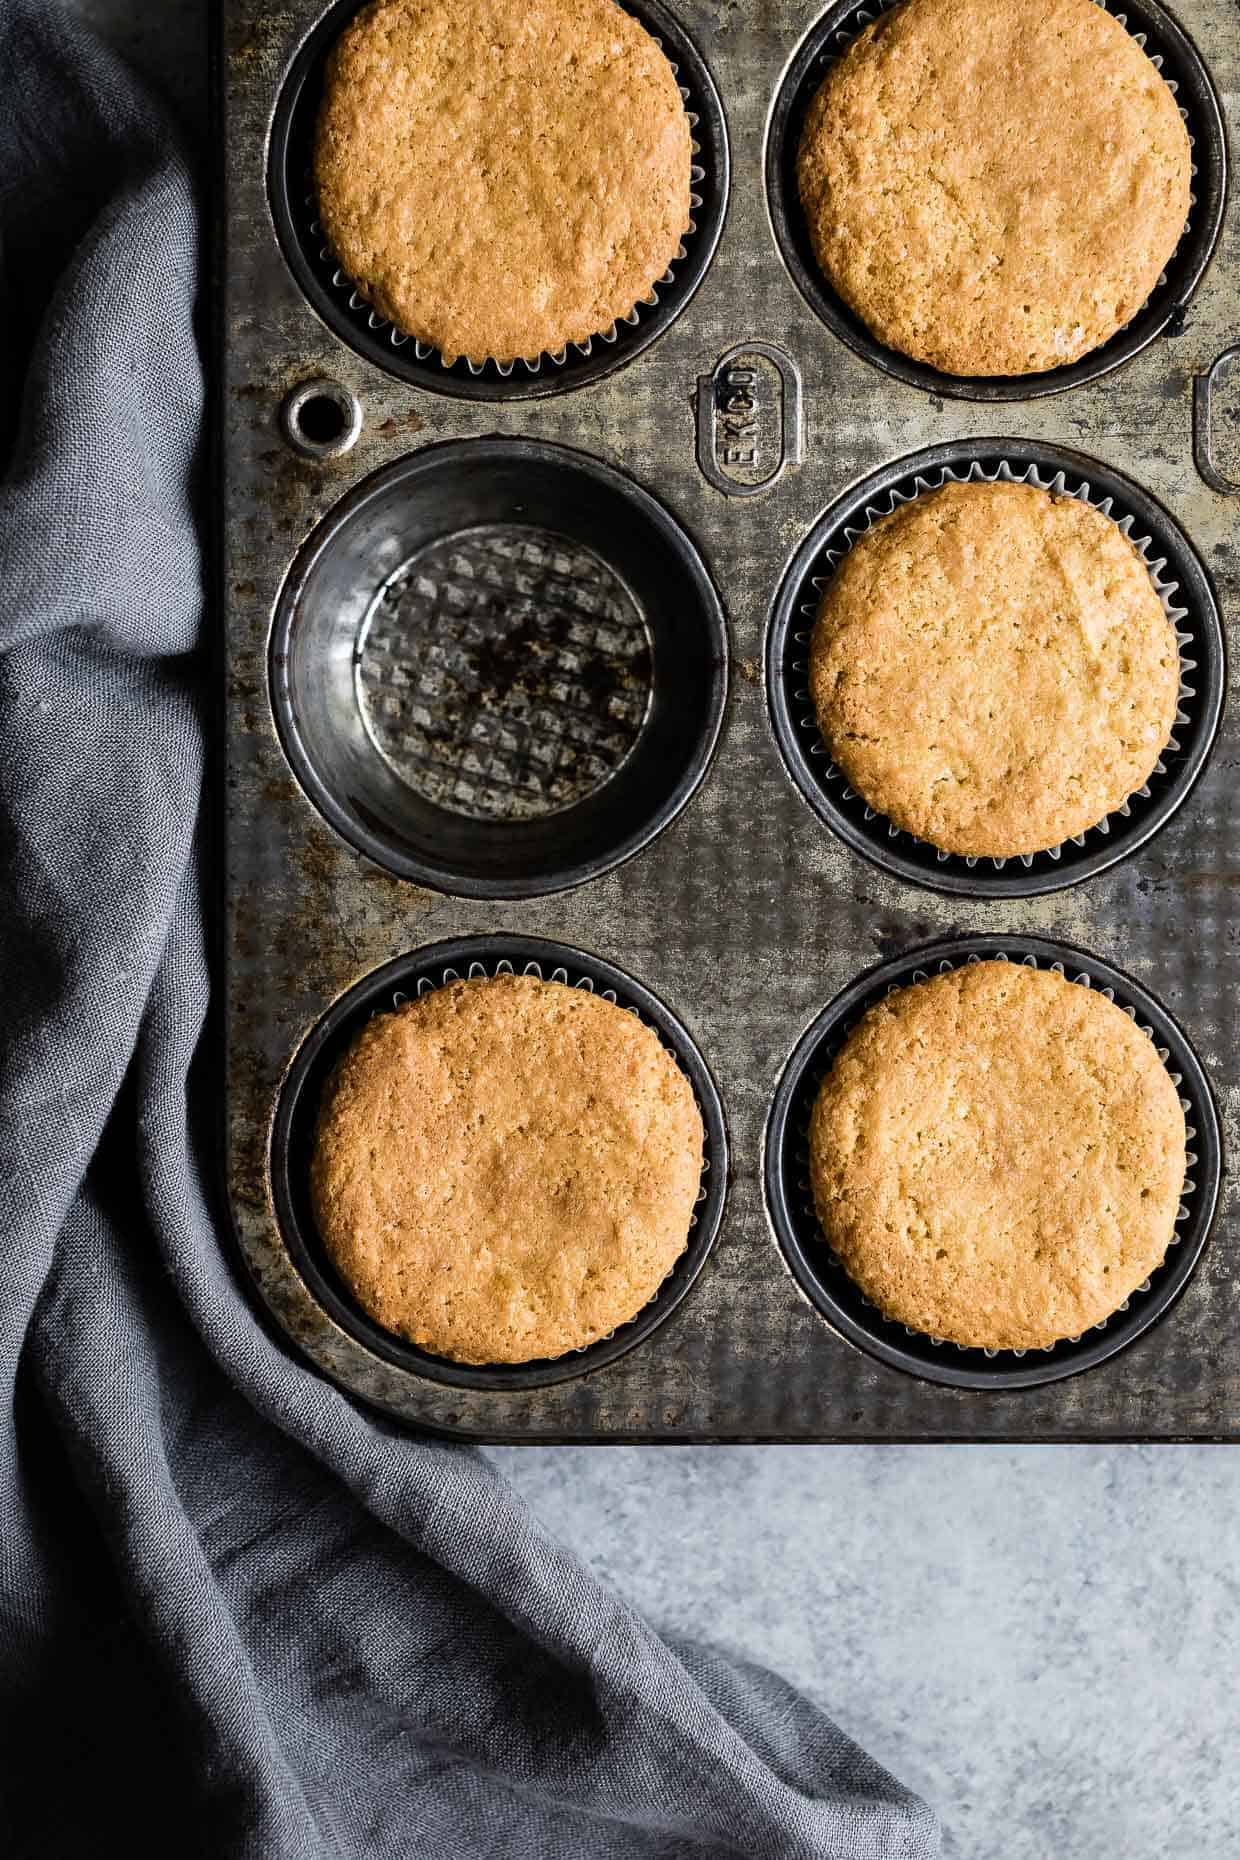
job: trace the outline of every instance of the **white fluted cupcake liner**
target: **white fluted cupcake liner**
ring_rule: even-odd
[[[816,599],[799,603],[799,616],[805,623],[792,631],[793,646],[805,655],[791,660],[797,726],[810,737],[808,756],[823,763],[822,780],[839,784],[840,801],[861,801],[865,823],[880,823],[890,841],[928,847],[940,867],[956,866],[972,872],[979,866],[998,872],[1017,865],[1031,871],[1038,860],[1061,861],[1066,843],[1084,849],[1092,836],[1109,837],[1113,818],[1131,819],[1133,801],[1151,799],[1150,778],[1168,776],[1182,750],[1182,741],[1172,733],[1146,781],[1133,790],[1115,810],[1069,840],[1039,852],[990,857],[949,853],[898,827],[854,789],[832,759],[813,710],[808,681],[810,640],[820,598],[842,560],[873,525],[899,508],[948,485],[976,482],[1024,484],[1084,502],[1110,519],[1141,556],[1176,638],[1180,659],[1180,685],[1173,729],[1189,729],[1199,689],[1189,681],[1197,671],[1195,623],[1190,610],[1176,599],[1182,584],[1167,573],[1169,556],[1157,553],[1158,546],[1151,534],[1139,534],[1136,517],[1122,509],[1113,493],[1096,497],[1087,478],[1070,485],[1066,470],[1042,471],[1035,462],[1021,467],[1004,458],[989,472],[975,459],[964,468],[949,464],[915,480],[912,492],[893,489],[864,507],[863,520],[843,527],[844,546],[823,551],[830,572],[810,578]]]
[[[286,1076],[273,1127],[272,1163],[277,1211],[293,1260],[319,1302],[365,1347],[387,1354],[415,1372],[467,1386],[536,1387],[608,1363],[645,1340],[689,1292],[718,1233],[727,1186],[727,1139],[721,1103],[702,1057],[675,1015],[632,978],[618,977],[614,987],[567,963],[551,963],[520,951],[521,938],[483,936],[464,940],[482,946],[479,956],[421,964],[416,952],[385,967],[393,973],[390,986],[376,986],[384,971],[362,981],[338,1001],[309,1036]],[[380,1326],[364,1312],[324,1259],[307,1192],[308,1162],[322,1089],[342,1053],[371,1018],[397,1009],[455,982],[488,979],[507,974],[527,975],[589,992],[635,1015],[656,1037],[688,1080],[702,1119],[704,1139],[699,1187],[684,1246],[650,1299],[614,1329],[554,1358],[515,1364],[464,1364],[420,1350]],[[518,945],[511,955],[495,953],[494,944]],[[614,970],[599,962],[604,978]]]
[[[1180,87],[1175,77],[1165,71],[1166,61],[1161,52],[1148,50],[1149,35],[1139,24],[1133,25],[1122,5],[1111,4],[1111,0],[1094,0],[1101,10],[1109,14],[1147,55],[1155,69],[1159,71],[1176,101],[1188,135],[1192,160],[1189,210],[1176,247],[1152,289],[1129,317],[1106,341],[1111,342],[1138,319],[1159,290],[1165,289],[1176,257],[1194,226],[1194,216],[1198,207],[1196,150],[1197,144],[1191,115],[1179,98]],[[816,88],[860,34],[884,14],[901,4],[903,0],[869,0],[868,4],[859,6],[847,24],[832,34],[828,42],[829,51],[816,68],[814,81]],[[1080,361],[1089,361],[1086,354]]]
[[[460,365],[476,380],[490,370],[502,380],[509,380],[516,370],[526,377],[538,377],[545,369],[562,370],[573,355],[585,360],[593,358],[598,344],[610,349],[619,342],[625,329],[637,329],[645,315],[658,308],[667,291],[676,284],[677,269],[689,256],[703,206],[701,187],[707,172],[701,161],[703,151],[695,133],[701,119],[692,106],[690,89],[677,82],[691,129],[690,218],[672,263],[651,288],[626,314],[581,342],[568,343],[555,351],[543,351],[531,357],[499,361],[491,357],[479,362],[462,355],[450,363],[434,345],[403,332],[370,303],[365,294],[336,259],[321,223],[312,173],[306,173],[304,205],[320,263],[329,269],[330,285],[347,311],[364,320],[368,329],[381,340],[385,338],[393,353],[411,352],[417,361],[438,365],[446,372]],[[679,82],[680,67],[669,58],[672,70]],[[662,50],[662,41],[651,32],[655,44]]]
[[[1105,1319],[1077,1336],[1060,1340],[1039,1350],[982,1350],[923,1332],[889,1317],[867,1297],[834,1252],[817,1216],[809,1174],[809,1121],[818,1092],[849,1035],[871,1008],[904,988],[986,960],[1000,960],[1050,970],[1087,989],[1095,988],[1095,979],[1087,967],[1077,969],[1061,958],[1043,962],[1014,943],[1006,951],[1000,938],[991,952],[970,954],[962,960],[944,957],[910,969],[904,978],[893,981],[832,1030],[830,1042],[807,1077],[802,1114],[794,1132],[797,1192],[802,1196],[801,1214],[817,1228],[830,1270],[848,1283],[853,1296],[864,1305],[874,1325],[896,1337],[919,1338],[962,1359],[981,1357],[995,1364],[1051,1356],[1081,1342],[1092,1332],[1104,1332],[1137,1301],[1147,1296],[1167,1269],[1192,1217],[1190,1198],[1198,1192],[1195,1174],[1199,1159],[1196,1148],[1201,1110],[1184,1092],[1184,1076],[1174,1065],[1169,1047],[1156,1045],[1156,1050],[1178,1092],[1186,1121],[1186,1172],[1164,1262]],[[1153,1027],[1141,1020],[1136,1007],[1108,983],[1097,988],[1102,997],[1120,1006],[1152,1043],[1156,1041]]]

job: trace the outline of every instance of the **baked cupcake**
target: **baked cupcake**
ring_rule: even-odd
[[[310,1182],[316,1221],[325,1250],[360,1305],[379,1325],[431,1353],[465,1363],[517,1363],[562,1355],[606,1336],[646,1306],[686,1247],[703,1168],[703,1126],[690,1084],[670,1053],[635,1015],[586,991],[524,975],[449,984],[368,1023],[328,1079],[320,1111]]]
[[[798,156],[799,192],[817,261],[839,295],[882,343],[953,376],[1017,376],[1067,365],[1107,342],[1145,303],[1180,240],[1190,207],[1190,142],[1173,93],[1130,31],[1090,0],[906,0],[863,30],[828,73],[807,114]]]
[[[690,125],[671,64],[644,27],[610,0],[372,0],[351,23],[329,57],[313,158],[320,220],[331,249],[358,290],[401,331],[438,349],[445,362],[529,359],[587,341],[646,301],[677,255],[689,226],[692,153]]]
[[[1163,1260],[1172,1237],[1186,1170],[1186,1130],[1177,1090],[1149,1038],[1107,998],[1054,972],[989,960],[899,990],[868,1012],[849,1036],[820,1089],[811,1117],[809,1138],[811,1189],[826,1239],[867,1298],[890,1318],[923,1333],[969,1347],[997,1350],[1044,1348],[1107,1320]]]
[[[1146,782],[1168,742],[1176,715],[1180,678],[1177,640],[1145,563],[1115,522],[1081,500],[1019,483],[950,483],[898,507],[861,536],[841,561],[823,594],[811,639],[809,685],[821,732],[833,758],[859,795],[897,826],[949,854],[1003,858],[1044,851],[1096,825]]]

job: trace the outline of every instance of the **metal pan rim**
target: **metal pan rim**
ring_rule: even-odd
[[[828,1003],[802,1032],[780,1074],[763,1134],[761,1171],[766,1218],[786,1268],[803,1296],[838,1335],[871,1358],[924,1381],[976,1392],[1035,1388],[1063,1380],[1104,1364],[1160,1321],[1183,1292],[1209,1239],[1219,1206],[1223,1165],[1221,1124],[1210,1081],[1185,1030],[1157,998],[1117,966],[1071,943],[1036,936],[975,933],[919,943],[861,973]],[[803,1237],[786,1178],[796,1106],[825,1047],[891,991],[925,975],[984,959],[1022,960],[1032,957],[1038,966],[1062,965],[1072,981],[1085,974],[1096,987],[1113,989],[1116,1001],[1152,1027],[1157,1045],[1168,1049],[1167,1065],[1182,1076],[1193,1114],[1194,1186],[1181,1197],[1190,1210],[1184,1231],[1149,1278],[1147,1292],[1135,1294],[1090,1337],[1060,1341],[1032,1363],[1015,1351],[988,1353],[921,1337],[871,1307],[840,1266],[827,1263],[830,1247],[820,1228]],[[827,1279],[837,1273],[847,1282],[847,1305],[832,1289]]]
[[[455,897],[489,901],[530,899],[571,890],[619,867],[646,849],[681,813],[701,787],[715,758],[726,708],[729,673],[728,631],[720,596],[699,547],[668,506],[628,474],[575,447],[515,435],[443,440],[406,454],[366,476],[330,506],[296,552],[276,596],[267,653],[268,688],[279,742],[302,792],[317,811],[352,848],[392,875]],[[602,854],[581,863],[536,870],[518,879],[495,879],[401,851],[342,806],[319,771],[302,737],[289,684],[290,642],[302,586],[342,528],[370,501],[404,478],[498,456],[582,472],[632,504],[673,551],[693,585],[715,641],[709,708],[683,776],[635,828]]]
[[[766,629],[765,664],[768,718],[786,773],[816,817],[854,851],[891,876],[936,892],[970,898],[1026,898],[1051,894],[1098,877],[1143,848],[1180,811],[1205,771],[1216,743],[1228,689],[1228,649],[1218,598],[1206,565],[1180,524],[1155,496],[1123,472],[1090,455],[1036,439],[984,436],[944,442],[893,459],[850,485],[824,509],[784,566],[771,605]],[[1026,868],[1017,854],[992,871],[993,861],[979,859],[971,869],[960,855],[922,857],[916,849],[927,845],[906,832],[890,830],[886,817],[871,807],[856,818],[816,774],[789,692],[799,608],[832,537],[850,527],[850,516],[864,529],[866,507],[906,484],[937,471],[965,471],[986,461],[1032,466],[1053,479],[1060,470],[1119,502],[1153,536],[1154,554],[1171,562],[1198,632],[1192,743],[1180,753],[1159,793],[1126,819],[1112,812],[1105,834],[1090,848],[1057,860],[1047,853],[1029,855],[1034,863]]]
[[[1015,377],[954,376],[902,354],[879,341],[841,300],[808,252],[794,176],[794,146],[809,97],[820,80],[819,63],[831,37],[847,30],[848,17],[862,11],[875,17],[898,0],[833,0],[792,52],[776,87],[767,119],[763,156],[767,217],[784,269],[817,319],[851,351],[893,379],[936,396],[985,403],[1019,402],[1054,396],[1094,382],[1127,365],[1164,334],[1175,335],[1215,256],[1225,219],[1229,188],[1229,157],[1224,113],[1212,76],[1192,38],[1158,0],[1096,0],[1135,37],[1139,31],[1155,35],[1175,57],[1176,75],[1192,84],[1196,205],[1165,275],[1176,277],[1176,286],[1159,302],[1159,285],[1130,321],[1097,349],[1061,368]],[[848,36],[853,38],[867,21],[858,21]]]
[[[516,1392],[559,1385],[607,1367],[646,1341],[683,1304],[712,1252],[723,1220],[729,1182],[729,1140],[722,1098],[702,1052],[681,1019],[652,989],[607,959],[543,937],[498,933],[456,937],[422,946],[373,969],[335,999],[300,1041],[277,1087],[266,1147],[268,1178],[278,1230],[288,1261],[310,1299],[358,1348],[417,1381],[492,1393]],[[443,985],[445,972],[492,974],[503,964],[520,972],[530,963],[552,980],[561,972],[613,997],[655,1031],[690,1080],[704,1123],[703,1191],[686,1247],[651,1300],[610,1336],[560,1357],[519,1364],[473,1365],[436,1357],[384,1330],[355,1305],[319,1253],[293,1169],[299,1134],[318,1103],[309,1100],[331,1058],[357,1029],[393,995],[435,975],[431,988]],[[337,1368],[319,1364],[332,1379],[349,1386]]]

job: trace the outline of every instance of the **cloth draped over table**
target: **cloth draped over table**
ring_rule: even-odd
[[[413,1438],[356,1407],[288,1354],[257,1319],[229,1264],[211,1151],[216,1099],[203,1051],[208,979],[198,833],[209,671],[196,509],[203,500],[196,207],[187,167],[158,111],[121,65],[53,5],[0,0],[0,446],[0,968],[5,998],[0,1060],[0,1370],[0,1576],[0,1852],[56,1860],[112,1853],[439,1860],[738,1855],[804,1860],[932,1856],[938,1840],[929,1812],[783,1681],[699,1647],[669,1645],[547,1535],[481,1454]]]

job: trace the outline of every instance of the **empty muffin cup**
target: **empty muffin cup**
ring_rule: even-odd
[[[270,648],[271,701],[284,749],[308,797],[351,844],[390,872],[457,895],[488,898],[531,897],[577,885],[635,854],[677,815],[703,778],[718,736],[727,684],[727,637],[720,602],[696,547],[666,509],[632,480],[586,455],[528,440],[454,441],[402,459],[364,481],[328,514],[297,557],[279,599]]]
[[[767,635],[767,687],[772,725],[789,774],[814,813],[852,848],[901,879],[957,895],[1000,897],[1032,896],[1059,890],[1100,874],[1145,844],[1182,806],[1204,768],[1217,734],[1226,688],[1226,646],[1217,597],[1196,551],[1167,511],[1139,486],[1099,461],[1051,444],[1007,438],[951,442],[893,461],[854,487],[824,512],[794,554],[777,591]],[[1085,501],[1113,520],[1141,556],[1175,633],[1180,660],[1180,689],[1172,734],[1151,775],[1118,809],[1058,846],[1006,858],[950,854],[898,828],[850,786],[823,740],[809,689],[809,646],[821,595],[841,559],[872,524],[902,505],[952,482],[1017,482]]]
[[[764,1139],[763,1174],[768,1215],[787,1267],[807,1300],[849,1342],[886,1364],[934,1382],[975,1390],[1033,1387],[1056,1381],[1103,1363],[1142,1334],[1167,1311],[1184,1288],[1204,1249],[1217,1207],[1221,1176],[1221,1134],[1217,1111],[1203,1067],[1182,1028],[1146,989],[1109,963],[1068,945],[1028,936],[994,937],[971,935],[919,946],[878,966],[856,980],[819,1014],[798,1041],[775,1090]],[[809,1172],[809,1123],[819,1089],[848,1035],[868,1010],[899,989],[968,964],[997,960],[1056,970],[1074,984],[1099,991],[1125,1011],[1154,1044],[1177,1089],[1186,1120],[1187,1172],[1166,1258],[1113,1315],[1080,1336],[1037,1350],[981,1350],[942,1341],[889,1318],[868,1300],[833,1253],[815,1210]]]
[[[269,1156],[270,1181],[278,1222],[293,1269],[334,1322],[372,1354],[414,1376],[462,1388],[503,1391],[536,1388],[570,1380],[612,1363],[649,1337],[683,1302],[704,1266],[721,1226],[728,1179],[728,1141],[721,1097],[701,1052],[677,1016],[652,992],[619,968],[586,952],[540,938],[498,934],[442,941],[396,959],[370,974],[336,1001],[303,1042],[283,1081],[273,1118]],[[323,1088],[337,1062],[372,1016],[390,1011],[448,983],[505,974],[528,974],[592,992],[636,1014],[673,1056],[690,1084],[702,1119],[704,1138],[701,1183],[686,1245],[651,1301],[608,1336],[554,1359],[492,1365],[459,1362],[432,1355],[383,1328],[368,1315],[338,1275],[317,1232],[310,1190],[310,1167]]]
[[[1116,17],[1148,55],[1173,92],[1188,131],[1193,156],[1190,214],[1177,248],[1149,297],[1126,324],[1101,346],[1072,363],[1042,372],[1011,376],[954,376],[903,354],[879,341],[832,287],[818,264],[798,192],[797,159],[807,112],[828,71],[861,32],[899,0],[837,0],[825,10],[795,52],[783,76],[770,115],[765,154],[765,172],[769,212],[779,251],[796,286],[821,321],[855,353],[892,377],[936,395],[980,401],[1024,400],[1062,392],[1097,380],[1134,358],[1162,333],[1177,333],[1186,309],[1211,260],[1222,226],[1227,194],[1227,145],[1221,106],[1213,82],[1192,40],[1156,0],[1128,0]]]
[[[470,400],[513,400],[546,397],[599,381],[637,357],[671,326],[693,297],[713,259],[725,217],[729,185],[729,149],[723,108],[707,65],[673,13],[659,0],[639,0],[624,7],[646,30],[670,61],[688,116],[692,138],[690,221],[677,255],[647,297],[605,329],[556,351],[511,361],[456,359],[449,364],[436,348],[397,329],[364,295],[334,256],[319,222],[313,175],[314,139],[328,56],[363,0],[338,0],[323,15],[296,53],[281,87],[273,118],[268,157],[268,193],[279,242],[295,279],[318,316],[357,353],[394,376],[431,391]]]

